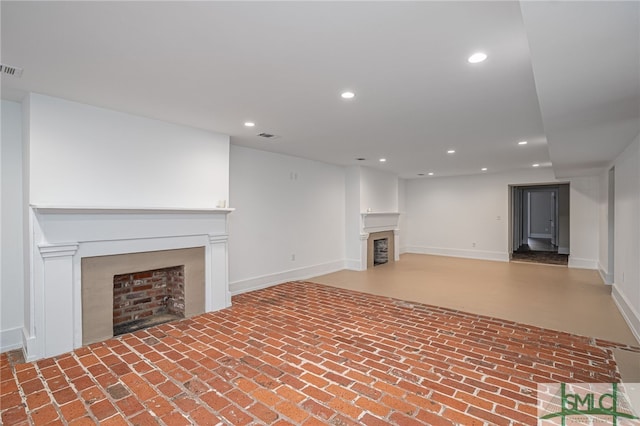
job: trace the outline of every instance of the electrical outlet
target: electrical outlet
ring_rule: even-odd
[[[497,217],[496,215],[496,220],[499,221],[501,220],[501,216],[499,214]]]
[[[295,261],[296,260],[296,256],[297,255],[293,254],[291,256],[291,261]]]
[[[473,246],[475,248],[476,246],[476,242],[473,242],[472,244],[472,248]]]

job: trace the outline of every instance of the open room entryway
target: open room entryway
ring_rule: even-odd
[[[510,246],[510,257],[512,261],[517,261],[561,265],[567,265],[569,254],[569,184],[561,184],[515,185],[510,186],[510,199],[511,223],[509,240]]]

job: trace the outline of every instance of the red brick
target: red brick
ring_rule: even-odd
[[[145,411],[129,419],[131,423],[137,426],[157,426],[158,424],[157,420],[152,415]]]
[[[27,416],[25,408],[21,406],[17,406],[19,407],[15,407],[8,409],[3,409],[0,419],[1,419],[3,424],[8,425],[16,425],[26,421],[27,420]]]
[[[270,424],[274,422],[274,421],[278,419],[278,414],[264,405],[260,403],[256,403],[248,408],[248,411],[256,417],[265,423]]]
[[[230,401],[226,398],[217,394],[212,391],[204,394],[200,396],[200,399],[212,408],[213,410],[218,411],[230,404]]]
[[[181,413],[175,412],[166,415],[161,418],[164,423],[168,426],[187,426],[192,425],[192,422],[188,419],[184,417]]]
[[[253,397],[264,404],[269,407],[274,407],[277,403],[281,401],[281,398],[277,396],[274,392],[265,389],[259,388],[252,394]]]
[[[332,399],[332,395],[317,388],[313,386],[307,386],[306,388],[302,389],[302,392],[311,397],[317,400],[322,402],[326,402]]]
[[[30,413],[30,416],[33,422],[33,423],[45,425],[55,420],[59,417],[58,413],[52,404],[48,404],[41,407]]]
[[[416,407],[413,406],[400,399],[393,397],[389,395],[384,395],[379,402],[385,405],[395,411],[398,411],[408,415],[412,415],[416,411]]]
[[[116,404],[121,411],[127,416],[131,416],[143,410],[144,408],[138,400],[133,396],[131,396],[124,399],[117,401]]]
[[[48,392],[43,390],[34,393],[28,394],[26,399],[27,407],[32,411],[42,406],[50,403],[51,399]]]
[[[308,413],[301,409],[296,405],[286,401],[276,405],[275,410],[276,411],[285,417],[289,418],[291,420],[295,423],[299,424],[308,417]]]
[[[384,417],[390,412],[389,408],[368,398],[360,397],[355,402],[356,405],[362,408],[367,411],[372,413],[380,417]]]
[[[116,413],[116,409],[110,401],[105,399],[94,403],[90,405],[90,410],[98,420],[103,420],[111,416]]]
[[[146,402],[147,408],[153,411],[156,416],[161,417],[166,415],[174,410],[174,407],[164,398],[160,396],[152,399]]]
[[[389,423],[381,419],[375,417],[368,413],[367,413],[360,419],[360,423],[363,425],[370,426],[385,426],[389,424]]]
[[[443,414],[443,416],[457,424],[468,426],[483,426],[485,422],[476,418],[473,418],[467,415],[451,409],[446,409]]]
[[[87,415],[88,413],[87,409],[83,403],[78,400],[74,400],[60,407],[60,410],[63,416],[66,421],[70,421]]]

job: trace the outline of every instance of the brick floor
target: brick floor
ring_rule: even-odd
[[[636,348],[451,310],[349,291],[306,282],[293,282],[233,297],[233,307],[110,339],[60,356],[31,363],[16,363],[7,352],[0,357],[1,420],[4,425],[36,424],[173,425],[204,424],[344,425],[493,424],[536,424],[535,390],[537,382],[612,382],[620,379],[610,348],[640,351]]]

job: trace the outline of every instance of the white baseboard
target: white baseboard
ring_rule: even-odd
[[[613,284],[613,276],[606,271],[602,265],[598,262],[598,271],[604,283],[609,285]]]
[[[301,280],[307,279],[316,276],[343,270],[345,266],[345,260],[339,260],[322,264],[299,268],[272,274],[269,274],[257,277],[230,283],[230,291],[232,295],[235,295],[264,288],[290,281]]]
[[[586,269],[591,269],[595,270],[598,269],[598,262],[594,259],[590,259],[576,258],[572,256],[569,256],[568,265],[569,268]]]
[[[616,288],[615,283],[612,287],[612,297],[621,314],[622,315],[637,341],[640,342],[640,316],[633,306],[629,303],[627,299],[623,294],[619,292],[617,286]]]
[[[569,247],[558,247],[558,254],[570,254],[569,249]]]
[[[12,350],[21,348],[23,346],[22,341],[22,327],[18,327],[10,329],[4,330],[0,330],[0,352],[4,352]]]
[[[551,234],[539,233],[532,233],[528,236],[531,238],[542,238],[551,239],[552,237],[552,235]]]
[[[36,348],[36,339],[32,336],[30,336],[26,328],[22,328],[21,332],[22,342],[22,349],[25,361],[29,362],[34,361],[42,357],[37,353]]]
[[[344,269],[357,271],[361,271],[362,270],[361,265],[361,261],[358,259],[346,259],[344,262]]]
[[[474,259],[498,261],[509,262],[509,253],[505,252],[499,252],[476,250],[467,250],[443,248],[429,247],[410,246],[406,248],[406,253],[424,254]]]
[[[407,248],[409,247],[403,246],[399,248],[401,249],[400,250],[399,253],[402,254],[406,253],[410,253],[409,249]]]

